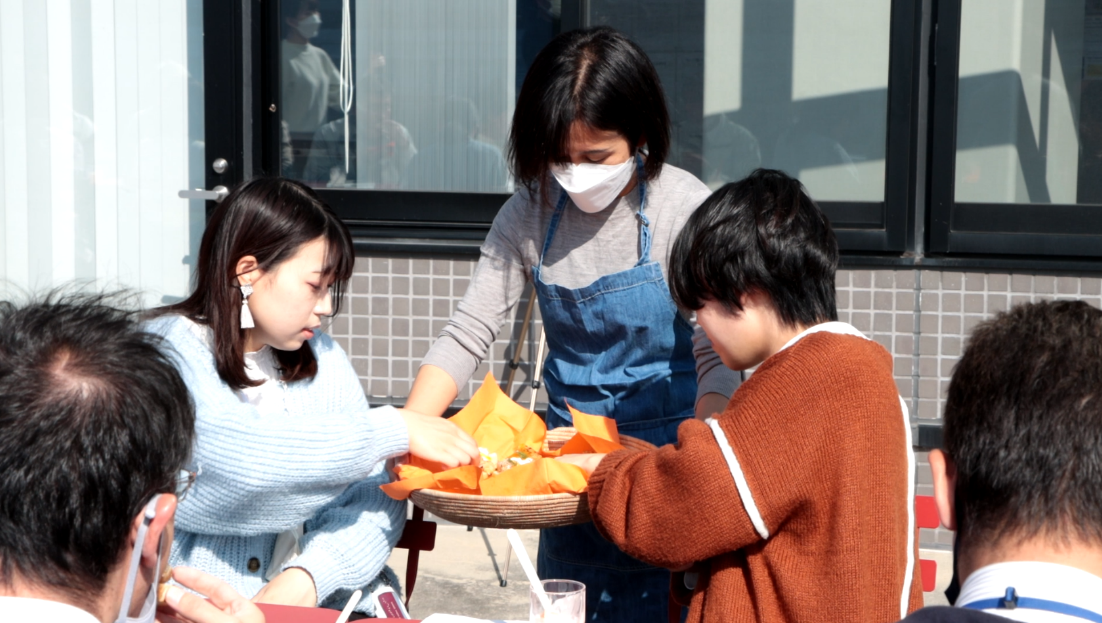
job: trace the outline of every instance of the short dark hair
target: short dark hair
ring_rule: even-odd
[[[287,28],[286,20],[293,20],[305,10],[312,11],[318,11],[320,7],[320,0],[280,0],[279,4],[281,21],[280,28]]]
[[[719,188],[690,216],[672,247],[669,269],[671,291],[677,304],[692,311],[702,308],[704,300],[714,300],[732,311],[741,310],[741,295],[757,290],[769,296],[782,322],[788,326],[816,324],[837,319],[835,277],[839,253],[835,236],[827,218],[797,180],[780,171],[759,168],[744,179]]]
[[[211,216],[201,241],[192,294],[182,302],[155,310],[154,314],[179,313],[211,328],[214,338],[214,359],[219,376],[234,390],[262,383],[249,379],[245,369],[244,349],[245,333],[240,327],[241,291],[234,284],[237,261],[249,254],[255,257],[261,269],[269,271],[294,255],[303,245],[319,238],[326,239],[327,255],[322,277],[333,278],[333,316],[338,312],[344,288],[352,273],[355,259],[352,239],[346,226],[312,189],[300,182],[283,178],[257,178],[239,185],[220,203]],[[315,377],[318,363],[308,341],[295,351],[273,349],[284,381],[290,382]]]
[[[1102,542],[1102,312],[1079,300],[1022,304],[976,327],[950,381],[944,415],[944,450],[956,466],[955,510],[961,549],[994,545],[1003,538],[1049,537],[1062,542],[1071,537],[1098,544]]]
[[[62,591],[79,603],[90,605],[101,596],[109,572],[116,566],[126,545],[133,520],[156,493],[173,492],[177,476],[188,460],[194,438],[194,410],[186,386],[171,360],[162,351],[159,337],[138,329],[135,314],[115,306],[119,299],[104,296],[55,293],[23,305],[0,301],[0,584],[10,587],[16,575],[28,583]]]
[[[509,139],[507,156],[513,177],[535,197],[538,188],[546,202],[550,165],[569,161],[567,148],[571,124],[577,120],[597,129],[617,132],[625,137],[633,151],[642,140],[646,145],[645,179],[652,180],[658,175],[668,155],[670,140],[670,121],[664,94],[656,69],[641,48],[618,31],[606,26],[563,32],[539,52],[527,73],[518,96]]]

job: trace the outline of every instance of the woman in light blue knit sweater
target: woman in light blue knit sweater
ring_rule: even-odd
[[[372,589],[380,582],[397,583],[384,564],[403,529],[406,506],[383,495],[378,486],[389,481],[386,460],[409,453],[454,466],[478,460],[475,441],[449,422],[391,407],[369,409],[358,378],[341,348],[319,330],[323,317],[335,313],[334,304],[352,272],[354,257],[349,232],[309,187],[285,179],[257,179],[236,188],[213,213],[201,244],[194,293],[182,303],[157,310],[147,327],[164,336],[195,402],[197,438],[192,464],[199,473],[192,493],[178,508],[171,564],[195,567],[222,578],[240,592],[264,603],[341,607],[355,589]],[[356,610],[370,614],[372,607],[365,597]]]

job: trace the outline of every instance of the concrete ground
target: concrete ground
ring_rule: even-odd
[[[411,617],[422,619],[433,613],[446,613],[486,619],[526,621],[529,607],[529,585],[514,554],[511,559],[507,587],[500,586],[504,571],[507,542],[504,530],[475,528],[473,531],[427,514],[426,519],[438,522],[435,550],[421,553],[417,579],[410,605]],[[937,590],[925,594],[926,605],[946,605],[943,592],[951,577],[952,553],[938,550],[920,550],[920,558],[936,560],[938,573]],[[395,550],[390,559],[390,565],[404,581],[407,550]],[[529,553],[534,561],[538,545],[538,530],[519,531]]]
[[[422,619],[433,613],[446,613],[493,620],[527,620],[529,607],[529,584],[514,554],[511,558],[507,586],[501,587],[508,544],[504,530],[476,528],[470,531],[466,528],[426,514],[426,519],[438,523],[435,549],[430,552],[421,552],[417,579],[410,603],[410,614],[415,619]],[[388,561],[391,567],[404,582],[407,550],[395,550]],[[535,530],[524,530],[519,533],[534,563],[538,546],[539,532]]]

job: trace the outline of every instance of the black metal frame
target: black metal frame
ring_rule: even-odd
[[[929,253],[956,257],[1009,255],[1021,257],[1031,265],[1042,258],[1063,259],[1068,266],[1083,264],[1075,259],[1102,258],[1102,209],[1096,205],[969,203],[955,202],[955,179],[962,0],[938,0],[937,7],[938,36],[934,45],[936,57],[930,171]]]
[[[922,7],[927,1],[893,0],[890,43],[886,152],[886,190],[884,202],[821,202],[822,207],[835,225],[841,247],[846,252],[902,254],[914,248],[917,179],[913,169],[922,152],[924,135],[917,131],[923,108],[915,103],[922,73]],[[508,194],[319,189],[318,194],[338,212],[353,232],[360,252],[436,252],[466,254],[475,253]],[[261,116],[255,135],[264,139],[256,153],[261,156],[252,174],[273,173],[279,170],[279,115],[271,110],[278,101],[279,86],[278,63],[251,61],[261,82],[254,97],[260,104],[249,109]],[[254,3],[261,59],[278,58],[279,2]],[[585,25],[588,1],[569,0],[563,2],[563,29]],[[245,4],[256,1],[240,0]]]
[[[998,270],[1036,269],[1076,273],[1097,271],[1102,254],[1102,211],[1097,206],[1079,205],[955,203],[954,198],[956,131],[962,0],[892,0],[886,140],[885,198],[880,202],[820,202],[835,226],[846,265]],[[279,172],[279,63],[264,61],[278,57],[279,1],[234,0],[204,3],[205,104],[207,111],[206,140],[208,159],[225,158],[230,166],[222,175],[207,168],[207,187],[229,186],[251,176]],[[319,193],[350,226],[360,253],[404,252],[452,255],[475,255],[506,195],[485,193],[453,193],[320,189]],[[563,28],[585,25],[588,0],[564,0]]]
[[[903,253],[914,250],[917,233],[914,226],[920,179],[916,174],[916,164],[921,162],[925,147],[923,134],[919,131],[924,108],[918,96],[924,89],[924,68],[922,59],[925,2],[910,0],[893,0],[890,20],[888,93],[885,162],[885,197],[883,202],[820,202],[820,206],[831,220],[843,252]]]
[[[204,65],[205,147],[208,164],[218,158],[223,158],[229,163],[224,173],[217,173],[209,166],[205,167],[207,188],[211,189],[219,185],[230,186],[244,179],[253,169],[253,155],[259,153],[252,139],[250,118],[252,109],[248,84],[249,51],[248,40],[251,4],[248,0],[237,2],[206,1],[203,8],[203,42]],[[208,202],[208,214],[214,203]]]

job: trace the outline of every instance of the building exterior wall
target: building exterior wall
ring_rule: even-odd
[[[839,319],[850,323],[890,351],[895,358],[895,377],[900,393],[911,409],[912,425],[939,423],[949,379],[970,332],[981,321],[1016,304],[1047,299],[1081,299],[1102,308],[1102,278],[908,269],[904,270],[840,270],[837,276]],[[330,332],[348,352],[370,402],[403,404],[423,356],[447,321],[466,290],[476,260],[469,258],[431,258],[420,256],[360,257],[341,314],[331,322]],[[459,402],[467,400],[489,371],[500,381],[506,380],[527,302],[527,293],[518,306],[517,318],[502,329],[489,357],[459,394]],[[521,346],[521,360],[512,394],[522,404],[529,402],[528,383],[538,341],[539,319]],[[931,477],[925,451],[918,451],[917,494],[932,495]],[[923,530],[920,542],[923,547],[950,548],[952,535],[947,530]]]

